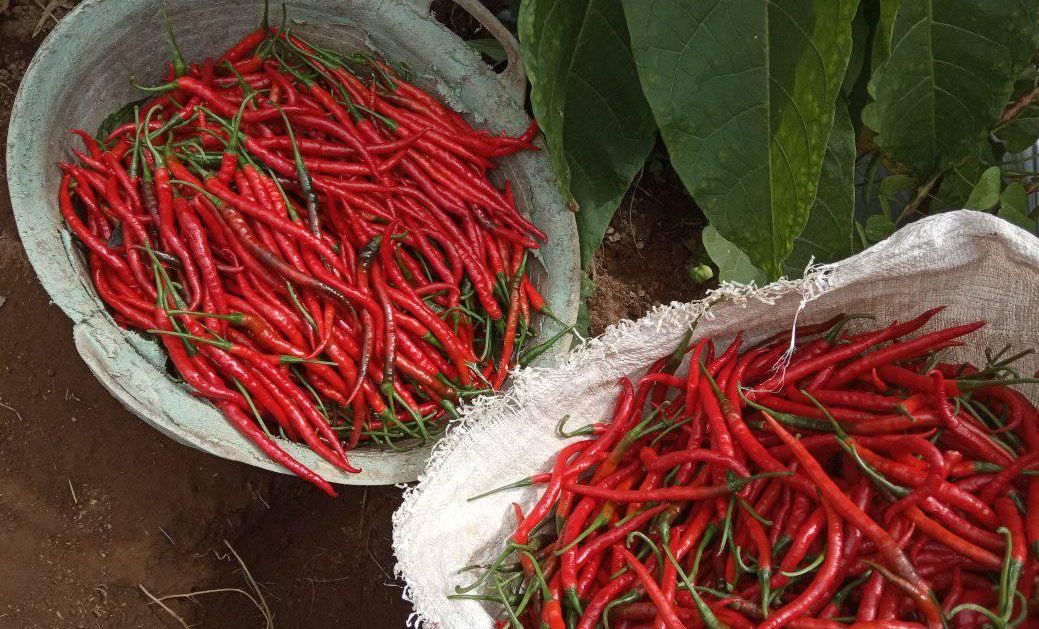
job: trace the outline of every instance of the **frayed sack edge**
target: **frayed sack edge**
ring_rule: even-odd
[[[726,282],[697,301],[656,306],[647,315],[636,321],[624,320],[610,326],[598,337],[585,340],[556,367],[517,368],[511,376],[511,386],[499,395],[478,398],[461,410],[459,418],[451,422],[440,441],[434,446],[426,468],[415,484],[399,486],[404,490],[402,506],[394,513],[392,520],[395,534],[415,513],[415,504],[421,495],[427,479],[436,478],[444,466],[447,456],[474,425],[491,416],[505,417],[522,407],[526,401],[543,390],[542,383],[546,372],[561,373],[579,371],[585,366],[605,359],[609,349],[634,336],[641,337],[667,329],[694,329],[701,320],[711,321],[718,315],[711,310],[721,305],[743,307],[751,300],[773,306],[780,298],[800,293],[800,300],[790,326],[790,350],[782,356],[774,368],[781,371],[788,364],[793,347],[799,316],[807,304],[838,286],[835,276],[836,265],[814,265],[810,263],[801,280],[782,279],[762,287]],[[440,607],[421,604],[425,596],[416,589],[404,560],[399,560],[394,569],[395,576],[404,582],[402,598],[413,604],[416,609],[407,618],[406,627],[432,629],[438,626],[438,619],[429,617],[420,610]],[[408,542],[394,535],[393,545],[399,557],[406,554]]]

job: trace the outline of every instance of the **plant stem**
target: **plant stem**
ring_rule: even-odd
[[[1004,112],[1000,119],[1000,124],[1008,122],[1014,118],[1025,108],[1033,102],[1039,97],[1039,85],[1032,90],[1022,96],[1008,107]]]
[[[897,225],[906,219],[915,212],[943,175],[944,171],[938,173],[922,186],[918,190],[916,195],[904,208],[894,223]]]

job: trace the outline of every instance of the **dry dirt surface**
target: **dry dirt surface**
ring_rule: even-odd
[[[233,546],[259,585],[279,629],[362,628],[402,628],[410,610],[393,575],[390,516],[401,500],[399,488],[345,488],[338,499],[329,499],[298,480],[208,456],[170,441],[131,415],[96,382],[73,348],[70,323],[42,290],[18,240],[4,177],[0,176],[0,573],[0,629],[71,628],[167,628],[184,626],[148,599],[141,588],[158,597],[222,588],[249,588],[246,577],[226,545]],[[695,208],[671,177],[646,178],[620,211],[594,270],[600,288],[592,303],[593,332],[624,316],[638,316],[653,304],[696,296],[681,270],[689,253],[685,243],[698,232]],[[37,0],[0,0],[0,145],[5,145],[9,112],[21,75],[54,21],[43,9],[60,19],[72,2]],[[230,629],[262,628],[264,618],[241,592],[225,592],[164,601],[190,626]],[[7,169],[0,154],[0,174]]]

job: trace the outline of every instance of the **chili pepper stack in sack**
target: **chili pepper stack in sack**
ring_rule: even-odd
[[[798,626],[819,627],[1032,626],[1039,566],[1039,496],[1035,386],[1039,265],[1039,240],[986,214],[965,211],[921,220],[858,256],[764,287],[725,286],[700,302],[661,308],[639,321],[620,323],[573,354],[561,368],[523,370],[505,399],[485,401],[465,415],[463,427],[449,434],[394,519],[398,570],[420,621],[443,628],[511,626],[592,627]],[[476,469],[471,460],[497,442],[510,444]],[[688,399],[701,400],[700,416],[683,412]]]
[[[61,164],[60,208],[67,225],[87,251],[94,286],[120,325],[158,335],[176,373],[196,394],[213,402],[232,424],[275,461],[333,495],[332,486],[280,449],[274,435],[302,443],[341,470],[354,473],[347,451],[364,442],[398,450],[436,437],[460,403],[500,387],[512,367],[542,353],[546,346],[524,348],[544,301],[527,276],[530,254],[546,235],[517,210],[508,183],[497,187],[490,179],[498,158],[532,147],[536,125],[518,138],[475,130],[458,114],[408,81],[405,71],[367,53],[343,54],[313,46],[288,31],[261,27],[216,58],[188,65],[175,45],[166,85],[141,89],[152,94],[99,139],[77,129],[86,151],[75,150],[76,161]]]

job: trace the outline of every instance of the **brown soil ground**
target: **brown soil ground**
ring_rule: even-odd
[[[697,285],[691,282],[686,268],[689,261],[700,257],[700,236],[705,220],[672,169],[646,169],[637,176],[634,184],[614,216],[603,243],[591,266],[590,272],[595,288],[588,302],[591,334],[599,334],[609,325],[621,319],[637,319],[654,305],[693,300],[703,295],[705,289],[713,285]]]
[[[0,566],[0,628],[165,628],[181,626],[144,596],[141,585],[157,596],[212,589],[247,587],[241,569],[227,551],[225,540],[238,552],[264,592],[279,629],[402,627],[410,610],[392,573],[390,517],[400,501],[400,490],[393,488],[346,489],[333,501],[295,479],[214,458],[168,440],[130,414],[95,381],[73,348],[70,323],[46,297],[21,248],[10,209],[5,179],[0,177]],[[590,303],[593,333],[619,318],[638,316],[655,303],[695,297],[701,291],[684,280],[688,241],[698,233],[697,211],[672,176],[646,176],[622,207],[593,270],[599,290]],[[42,0],[0,0],[0,146],[5,145],[9,110],[22,73],[53,21],[41,21]],[[191,626],[244,629],[262,626],[262,617],[243,595],[234,592],[166,601]],[[7,169],[0,155],[0,174]]]

